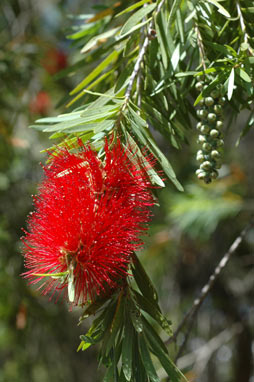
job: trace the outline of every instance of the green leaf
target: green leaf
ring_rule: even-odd
[[[174,70],[177,68],[180,57],[180,45],[178,44],[175,49],[172,55],[171,60],[172,66]]]
[[[133,34],[133,32],[143,27],[148,24],[151,20],[151,18],[147,19],[143,21],[142,22],[135,25],[127,32],[124,34],[119,36],[119,38],[123,39],[130,35],[131,34]]]
[[[133,259],[132,272],[135,280],[140,290],[145,297],[152,301],[158,302],[158,296],[156,291],[152,283],[140,261],[134,252],[133,257]]]
[[[99,29],[100,28],[100,24],[98,22],[97,24],[93,23],[95,24],[90,24],[82,25],[81,29],[79,31],[66,36],[68,38],[66,39],[76,40],[81,38],[87,35],[95,34]]]
[[[149,147],[150,150],[157,159],[163,170],[168,177],[173,183],[179,191],[184,191],[181,185],[176,178],[174,171],[168,160],[158,147],[151,136],[149,131],[143,127],[148,124],[129,106],[130,113],[132,114],[133,118],[130,119],[132,129],[135,134],[139,138],[141,142],[144,146]],[[140,124],[135,123],[140,120]]]
[[[85,91],[86,92],[94,87],[104,80],[106,78],[111,75],[114,71],[115,70],[110,70],[105,73],[104,73],[100,76],[94,81],[85,89],[82,91],[75,97],[66,105],[67,108],[74,104],[75,102],[85,95]],[[111,98],[114,98],[114,95],[111,95]]]
[[[228,79],[228,84],[227,95],[229,101],[232,97],[233,92],[234,88],[234,69],[233,67],[230,73],[230,75]]]
[[[134,294],[139,307],[141,309],[148,313],[162,328],[170,337],[172,334],[171,323],[163,316],[156,302],[156,304],[155,304],[147,299],[147,298],[143,296],[139,293],[135,291],[133,291]]]
[[[88,42],[81,50],[81,53],[85,53],[95,46],[100,40],[108,39],[109,38],[115,35],[120,28],[121,27],[118,27],[114,28],[105,32],[95,36],[91,39]]]
[[[193,76],[198,73],[195,71],[187,71],[185,72],[179,72],[175,74],[175,77],[179,78],[187,76]]]
[[[133,342],[134,333],[132,323],[131,325],[130,318],[128,312],[129,311],[125,311],[125,324],[123,341],[122,348],[122,367],[124,375],[127,381],[131,381],[132,374]]]
[[[126,22],[123,26],[120,32],[120,36],[123,36],[128,34],[134,30],[139,22],[140,21],[148,14],[153,11],[156,6],[156,3],[152,4],[150,4],[145,7],[143,7],[134,13]]]
[[[247,82],[251,82],[251,78],[249,76],[244,70],[240,68],[239,70],[240,72],[240,76],[243,80]]]
[[[214,0],[206,0],[205,2],[204,0],[204,4],[206,1],[212,4],[217,7],[219,12],[226,17],[229,18],[231,17],[229,13],[218,1]]]
[[[112,364],[108,369],[103,379],[103,382],[114,382],[115,378],[114,380],[114,365]]]
[[[236,146],[238,146],[240,142],[240,141],[249,131],[253,126],[254,125],[254,121],[253,114],[254,112],[251,112],[245,125],[236,143]]]
[[[140,334],[138,338],[139,348],[142,361],[147,374],[149,376],[149,380],[152,382],[160,382],[159,378],[157,374],[150,356],[147,343],[145,338],[143,334]]]
[[[75,288],[74,273],[74,269],[73,264],[70,264],[69,268],[68,283],[68,297],[70,302],[74,302],[75,298]]]
[[[88,131],[96,127],[95,126],[87,123],[89,122],[93,122],[97,121],[100,122],[100,120],[107,118],[114,115],[118,112],[120,107],[117,105],[112,105],[108,106],[103,106],[100,108],[92,109],[88,109],[88,108],[76,117],[69,121],[63,122],[49,126],[44,126],[44,132],[53,132],[58,131],[58,132],[67,130],[69,132],[84,131]]]
[[[171,28],[173,23],[174,22],[177,10],[180,8],[181,0],[174,0],[174,1],[171,7],[168,21],[169,28]]]
[[[138,146],[134,140],[128,132],[125,133],[127,133],[128,141],[130,145],[131,149],[131,157],[133,160],[133,152],[136,154],[145,168],[148,175],[150,179],[152,184],[156,184],[160,187],[165,187],[165,185],[163,181],[160,177],[152,167],[150,163],[148,162],[146,158],[142,153]],[[139,162],[136,162],[137,166],[139,166]]]
[[[126,13],[130,12],[148,2],[150,1],[148,0],[142,0],[128,7],[119,13],[115,15],[115,19],[116,18]]]
[[[137,333],[141,333],[143,330],[143,326],[140,309],[139,309],[131,298],[131,296],[130,296],[127,302],[126,307],[126,314],[129,314],[131,318],[132,323]]]
[[[198,105],[199,102],[203,99],[203,95],[202,92],[201,92],[196,99],[194,103],[194,106]]]
[[[81,90],[88,84],[96,77],[111,63],[116,60],[116,59],[120,53],[120,50],[118,51],[115,50],[105,58],[89,75],[78,85],[70,92],[70,96],[71,95],[75,94]]]
[[[155,353],[159,351],[158,350],[165,353],[165,355],[168,355],[168,351],[166,346],[158,334],[153,327],[143,315],[142,319],[145,333],[147,338],[150,343],[151,350]]]

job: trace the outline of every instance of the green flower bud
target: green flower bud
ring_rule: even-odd
[[[222,106],[220,105],[215,105],[214,108],[214,112],[218,115],[222,113]]]
[[[222,128],[223,124],[223,122],[219,120],[216,122],[216,128],[218,129]]]
[[[206,96],[205,101],[206,106],[210,107],[211,106],[214,104],[214,99],[211,97],[207,97]]]
[[[210,136],[213,138],[217,138],[220,134],[218,130],[214,129],[213,128],[210,132]]]
[[[202,125],[200,129],[201,133],[203,134],[207,134],[210,130],[209,126],[207,125]]]
[[[209,113],[207,117],[208,121],[211,122],[215,122],[216,118],[216,114],[212,113]]]
[[[202,170],[210,170],[212,166],[212,165],[210,161],[206,161],[202,163],[200,167]]]
[[[202,91],[203,87],[203,86],[202,82],[197,82],[195,86],[195,87],[198,91]]]
[[[206,142],[204,144],[203,142],[202,149],[206,152],[210,152],[212,149],[212,145],[210,143]]]

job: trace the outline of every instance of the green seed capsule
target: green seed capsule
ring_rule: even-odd
[[[209,126],[207,125],[202,125],[200,129],[201,133],[203,134],[207,134],[210,130]]]
[[[203,86],[202,82],[197,82],[195,86],[195,87],[198,91],[202,91],[203,87]]]
[[[206,96],[205,101],[206,106],[210,107],[211,106],[214,104],[214,99],[211,97],[207,97]]]
[[[222,113],[222,106],[220,105],[215,105],[214,108],[214,112],[218,115]]]
[[[217,145],[217,147],[221,147],[225,144],[224,143],[223,139],[220,139],[216,141]]]
[[[211,92],[211,97],[214,98],[218,98],[220,94],[220,92],[216,89]]]
[[[219,135],[220,134],[218,130],[214,129],[213,128],[210,132],[210,136],[213,138],[217,138]]]
[[[219,102],[220,105],[224,105],[226,101],[226,98],[224,97],[220,97],[218,102]]]
[[[201,109],[199,112],[199,116],[201,119],[205,119],[206,118],[208,114],[207,110]]]
[[[217,129],[221,129],[223,125],[223,122],[219,120],[216,122],[216,127]]]
[[[201,106],[204,106],[204,99],[201,99],[199,102],[200,107]]]
[[[212,171],[210,175],[212,179],[216,179],[218,177],[218,173],[215,169],[214,171]]]
[[[216,150],[212,150],[211,155],[212,159],[216,159],[215,160],[220,158],[221,157],[220,153]]]
[[[197,155],[196,157],[197,161],[201,163],[204,162],[205,158],[202,154],[201,155]]]
[[[198,179],[200,180],[204,180],[206,175],[206,173],[202,171],[203,172],[199,172],[197,175]]]
[[[212,166],[212,165],[210,161],[206,161],[202,163],[200,167],[202,170],[210,170]]]
[[[212,181],[210,176],[206,176],[204,179],[204,182],[207,184],[211,183],[211,181]]]
[[[212,113],[209,113],[207,117],[208,121],[211,122],[215,122],[216,118],[216,114]]]
[[[199,135],[198,140],[199,143],[203,143],[207,141],[206,140],[205,136],[201,135]]]
[[[210,143],[206,142],[204,144],[203,142],[202,149],[206,152],[210,152],[212,149],[212,145]]]
[[[198,122],[196,126],[197,130],[200,130],[202,126],[202,122]]]

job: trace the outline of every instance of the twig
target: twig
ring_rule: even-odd
[[[195,24],[195,29],[197,36],[197,42],[199,50],[201,62],[203,67],[204,71],[206,70],[205,55],[205,51],[201,34],[200,33],[199,29],[197,24]]]
[[[243,328],[242,324],[238,322],[234,324],[229,328],[225,329],[214,337],[209,340],[208,342],[203,345],[180,358],[177,363],[177,367],[182,370],[186,368],[190,368],[196,375],[200,375],[206,366],[209,360],[213,353],[217,351],[223,344],[227,343],[236,335],[242,332]],[[157,371],[157,372],[160,379],[164,379],[167,375],[164,369],[162,368]]]
[[[136,87],[137,97],[137,105],[140,110],[142,101],[141,94],[141,68],[140,68],[137,75],[137,83]],[[143,49],[142,48],[143,43],[145,34],[145,27],[144,25],[141,29],[141,34],[139,46],[139,50]],[[144,6],[145,8],[147,5],[147,3],[145,3]],[[145,20],[145,16],[142,21],[144,22]]]
[[[123,106],[123,110],[124,110],[128,103],[130,99],[132,89],[136,78],[140,70],[141,65],[143,61],[145,54],[149,44],[151,31],[153,27],[154,20],[152,19],[148,26],[148,32],[146,37],[145,37],[143,45],[140,51],[136,62],[132,73],[130,79],[125,95],[125,101]],[[160,11],[165,1],[166,0],[161,0],[156,10],[157,15]]]
[[[237,0],[236,4],[237,12],[239,17],[241,29],[243,33],[244,38],[244,42],[248,44],[248,50],[251,55],[253,55],[253,51],[248,41],[249,40],[249,36],[246,30],[246,27],[243,16],[239,2]]]
[[[235,240],[232,244],[229,249],[220,261],[213,273],[210,277],[206,285],[202,288],[199,298],[195,299],[193,304],[189,310],[185,315],[181,322],[177,328],[173,336],[171,337],[165,342],[167,345],[173,342],[175,342],[180,332],[188,320],[192,320],[193,322],[195,316],[199,310],[201,306],[220,274],[227,264],[232,255],[237,249],[248,231],[253,224],[252,220]],[[194,324],[191,321],[190,325]],[[185,343],[186,345],[186,340]]]

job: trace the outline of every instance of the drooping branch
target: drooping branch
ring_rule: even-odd
[[[215,282],[227,264],[231,257],[236,251],[246,235],[246,234],[253,225],[252,219],[251,221],[243,230],[240,234],[234,241],[228,250],[222,258],[219,263],[216,267],[213,273],[210,277],[208,281],[202,289],[200,294],[198,298],[194,300],[194,301],[191,307],[185,315],[174,333],[174,335],[167,340],[166,343],[167,345],[173,342],[176,342],[176,340],[183,327],[189,322],[187,333],[182,345],[179,350],[176,358],[178,358],[182,352],[182,351],[186,344],[192,326],[194,321],[194,319],[203,303],[208,294],[211,290]]]
[[[143,43],[143,45],[140,51],[136,62],[132,73],[130,79],[129,84],[126,90],[125,96],[125,100],[123,108],[124,110],[127,105],[129,101],[131,96],[131,92],[136,78],[139,72],[146,52],[149,45],[150,38],[154,23],[154,19],[152,19],[149,24],[148,27],[148,31]],[[159,13],[165,1],[166,0],[162,0],[156,9],[155,14]]]

